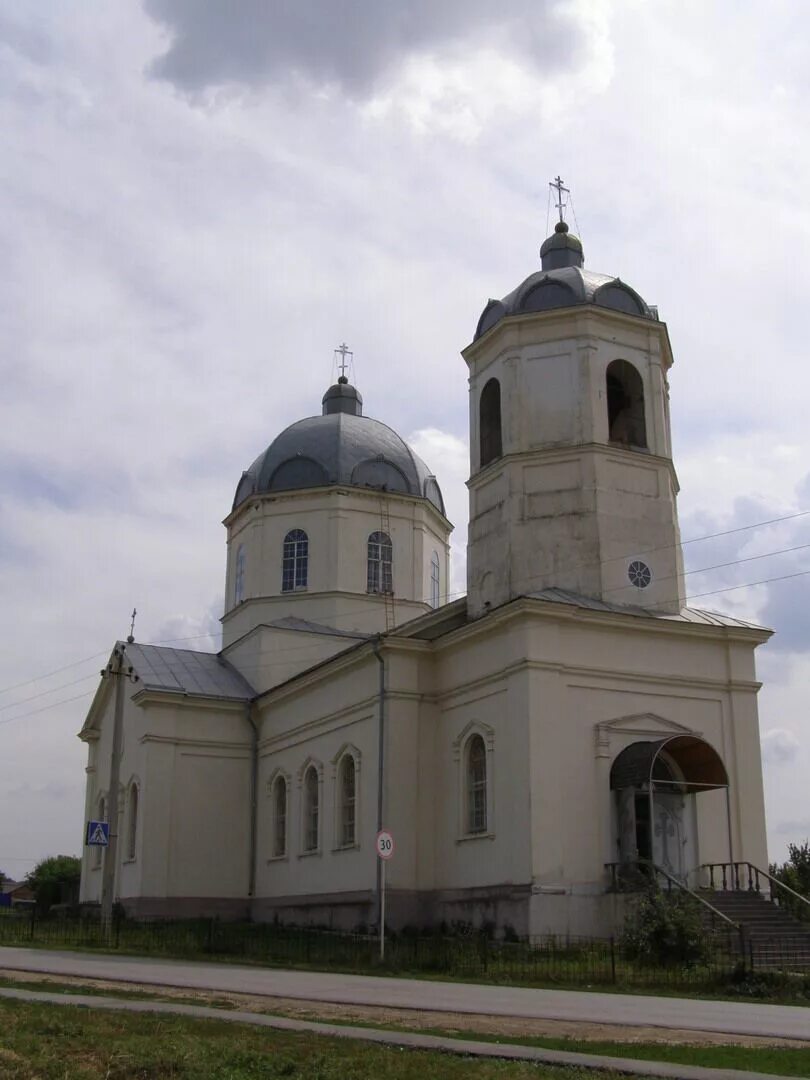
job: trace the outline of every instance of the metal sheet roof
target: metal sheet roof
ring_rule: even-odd
[[[237,670],[217,654],[132,643],[126,645],[126,655],[138,676],[143,688],[233,700],[249,700],[255,696],[255,691]]]
[[[566,604],[590,610],[608,612],[667,621],[747,629],[770,632],[766,627],[726,615],[705,610],[685,607],[677,614],[667,613],[632,605],[623,605],[587,597],[567,590],[556,588],[548,588],[527,594],[534,599]]]

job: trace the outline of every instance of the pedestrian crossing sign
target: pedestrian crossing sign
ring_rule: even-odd
[[[86,845],[91,846],[108,846],[109,842],[109,824],[106,822],[90,820],[87,826]]]

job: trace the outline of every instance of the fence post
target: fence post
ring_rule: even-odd
[[[615,944],[615,940],[613,934],[610,937],[610,950],[611,972],[611,980],[614,985],[616,982],[616,967]]]
[[[31,916],[30,925],[29,940],[33,940],[34,938],[35,923],[36,917],[36,904],[33,904],[31,908]]]
[[[120,944],[121,912],[116,912],[114,919],[114,946],[117,950]]]

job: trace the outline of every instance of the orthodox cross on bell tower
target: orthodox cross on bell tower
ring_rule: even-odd
[[[564,222],[563,211],[566,204],[562,195],[570,195],[570,189],[565,187],[559,174],[553,182],[549,182],[549,187],[557,192],[557,201],[554,205],[559,209],[559,218],[560,222]]]
[[[340,346],[335,349],[335,356],[341,356],[337,362],[337,366],[340,372],[340,381],[345,383],[349,381],[346,375],[346,371],[350,363],[353,362],[353,353],[344,342]],[[348,356],[351,360],[347,361]]]

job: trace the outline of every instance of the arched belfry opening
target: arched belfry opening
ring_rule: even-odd
[[[643,381],[637,369],[626,360],[616,359],[608,365],[606,376],[606,388],[608,419],[608,437],[610,442],[625,446],[646,449],[647,445],[644,393]]]
[[[479,404],[479,430],[480,468],[502,455],[502,447],[501,397],[499,381],[495,378],[491,378],[485,385],[481,393]]]
[[[729,783],[727,771],[719,754],[708,742],[695,735],[677,735],[654,741],[640,741],[631,744],[619,753],[610,769],[610,786],[614,794],[616,814],[616,861],[622,869],[654,868],[685,882],[699,865],[697,822],[695,799],[706,792],[721,789],[725,791],[727,812],[729,803]]]

